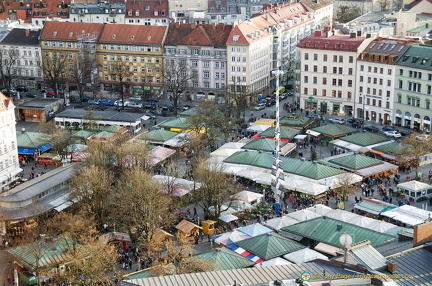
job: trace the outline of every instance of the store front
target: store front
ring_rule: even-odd
[[[431,121],[429,116],[425,116],[423,120],[423,131],[430,132],[431,130]]]
[[[399,110],[397,110],[395,114],[395,125],[400,126],[402,125],[402,112]]]
[[[412,120],[412,118],[410,112],[406,112],[405,115],[404,119],[405,119],[404,123],[404,127],[407,128],[411,128]]]
[[[333,107],[332,112],[333,115],[339,115],[340,109],[340,103],[333,103]]]
[[[413,129],[417,131],[420,131],[421,121],[420,115],[419,114],[415,114],[414,116],[413,125]]]
[[[344,108],[345,116],[347,116],[352,117],[353,115],[353,107],[351,106],[345,106]]]
[[[372,121],[376,122],[377,120],[377,113],[374,111],[372,111],[371,114],[371,121]]]

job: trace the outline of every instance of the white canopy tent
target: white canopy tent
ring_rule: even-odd
[[[244,190],[232,196],[232,198],[233,198],[240,201],[244,201],[248,203],[250,203],[254,201],[260,201],[263,196],[264,198],[264,195],[262,194]]]
[[[219,148],[211,153],[210,156],[221,156],[228,157],[241,150],[237,149],[231,148]]]
[[[264,261],[254,265],[254,267],[266,267],[282,265],[286,265],[293,264],[285,259],[278,257],[277,257],[266,261]]]
[[[218,219],[227,223],[233,221],[238,220],[238,217],[234,215],[230,214],[228,215],[220,216]]]
[[[202,185],[200,183],[183,179],[170,176],[162,175],[156,175],[152,177],[163,185],[174,185],[186,190],[190,191],[194,189],[194,188],[198,188]]]
[[[321,215],[324,215],[329,212],[333,210],[333,209],[329,207],[322,204],[317,204],[311,207],[307,208],[306,209],[306,210],[314,212]]]
[[[267,125],[257,124],[251,124],[246,130],[250,132],[262,132],[266,130],[272,126]]]
[[[328,257],[314,250],[308,248],[304,248],[294,252],[292,252],[288,254],[283,255],[283,259],[284,258],[296,264],[304,263],[310,261],[317,259],[328,260],[329,260]]]
[[[299,211],[293,212],[286,215],[287,216],[294,219],[298,220],[300,222],[311,220],[315,218],[321,217],[322,215],[312,212],[308,210],[301,210]]]
[[[271,219],[264,223],[267,226],[277,231],[278,231],[284,227],[285,227],[299,223],[299,221],[293,218],[286,216],[281,216],[283,217],[279,217]]]
[[[335,209],[337,210],[333,210],[326,213],[325,216],[333,219],[345,222],[349,222],[351,220],[355,219],[358,215],[345,210]]]

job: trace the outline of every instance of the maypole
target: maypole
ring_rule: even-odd
[[[276,106],[275,104],[276,111],[275,136],[275,140],[274,159],[272,167],[272,189],[274,193],[275,197],[275,213],[278,214],[280,213],[280,198],[283,190],[280,183],[284,180],[284,176],[282,167],[282,163],[280,157],[280,121],[279,98],[279,78],[282,71],[278,70],[273,72],[276,73]]]

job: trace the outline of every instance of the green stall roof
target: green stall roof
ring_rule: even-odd
[[[349,169],[354,170],[358,170],[378,165],[385,163],[383,161],[359,154],[351,154],[353,155],[349,155],[335,158],[328,161],[329,162]]]
[[[158,141],[163,142],[170,139],[179,134],[179,133],[162,129],[157,129],[143,134],[139,136],[139,139],[153,141]]]
[[[280,129],[280,138],[283,139],[288,139],[292,140],[301,130],[296,129],[282,126]],[[275,127],[270,127],[258,135],[264,137],[274,137],[275,135]]]
[[[359,130],[351,127],[337,124],[330,124],[322,126],[311,129],[313,131],[318,132],[325,136],[334,138],[339,137],[345,136],[354,133],[359,132]]]
[[[401,147],[402,147],[401,143],[395,142],[390,142],[392,143],[377,146],[373,148],[372,149],[380,152],[393,154],[398,155],[402,154],[401,153]]]
[[[340,139],[340,140],[352,143],[361,146],[368,146],[388,141],[389,142],[391,141],[390,140],[382,136],[374,134],[370,132],[365,132],[361,133],[353,134]]]
[[[179,118],[174,118],[158,124],[160,127],[167,128],[171,128],[186,129],[190,127],[190,124],[187,122],[188,118],[184,117],[177,117]]]
[[[22,148],[37,148],[45,144],[49,139],[50,135],[44,133],[23,131],[25,132],[19,131],[21,132],[17,132],[17,147]]]
[[[231,250],[225,247],[217,248],[212,250],[198,254],[195,257],[209,261],[210,263],[214,263],[214,271],[221,270],[227,270],[247,267],[251,266],[255,264],[254,262]]]
[[[350,234],[353,239],[353,244],[365,240],[369,240],[372,246],[378,246],[393,241],[398,240],[396,236],[381,233],[361,227],[340,221],[324,217],[314,219],[282,228],[282,230],[298,235],[320,242],[326,243],[338,247],[344,247],[339,241],[340,236],[343,234]],[[338,225],[342,226],[338,231]]]
[[[236,244],[242,248],[252,253],[265,260],[271,259],[286,254],[305,248],[305,246],[299,243],[287,238],[283,237],[275,232],[265,234],[261,235],[251,238],[237,242]]]
[[[253,139],[247,143],[242,147],[243,149],[258,150],[264,151],[267,152],[273,152],[275,148],[276,142],[275,140],[263,138],[261,139]],[[283,146],[287,144],[284,142],[280,142],[280,146],[282,147]]]

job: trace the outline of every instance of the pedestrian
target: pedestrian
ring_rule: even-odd
[[[47,169],[47,163],[44,163],[44,169]]]
[[[194,209],[194,216],[198,216],[196,207],[194,207],[193,211]]]

